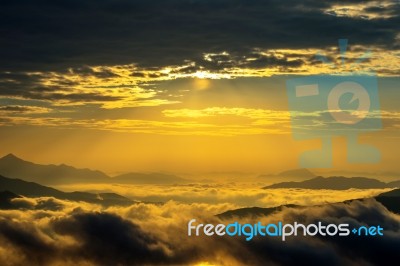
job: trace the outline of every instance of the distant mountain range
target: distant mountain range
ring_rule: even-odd
[[[317,177],[307,180],[299,182],[284,182],[278,183],[264,187],[264,189],[285,188],[292,188],[315,189],[325,189],[340,190],[344,190],[352,188],[361,189],[371,189],[392,188],[400,186],[400,181],[397,181],[386,183],[375,179],[363,177],[343,177],[339,176],[337,177]]]
[[[277,212],[281,211],[286,208],[306,208],[306,206],[303,206],[291,204],[286,204],[288,205],[283,205],[274,207],[266,208],[257,207],[243,208],[236,209],[227,211],[217,215],[216,216],[222,219],[230,219],[236,217],[240,218],[249,217],[254,217],[267,216]],[[400,189],[395,189],[388,192],[382,193],[373,198],[384,206],[390,211],[399,214],[400,212]],[[361,199],[356,199],[354,200],[349,200],[344,202],[349,202],[357,200],[363,200]]]
[[[186,183],[190,183],[191,181],[174,175],[159,173],[128,173],[126,174],[118,175],[118,176],[111,178],[111,182],[119,183],[150,184],[171,184]]]
[[[99,171],[95,171],[87,169],[77,169],[73,167],[61,164],[62,165],[41,165],[26,161],[19,158],[12,154],[9,154],[4,157],[0,158],[0,174],[4,176],[22,179],[28,181],[32,181],[48,185],[75,183],[96,183],[103,182],[105,183],[109,181],[110,177]]]
[[[288,205],[284,205],[273,207],[268,208],[256,207],[251,207],[241,208],[233,210],[230,210],[223,213],[217,215],[219,218],[228,219],[236,217],[240,218],[247,217],[253,217],[266,216],[276,212],[278,212],[284,209],[285,208],[294,208],[303,207],[299,205],[289,204]]]
[[[49,187],[38,184],[33,182],[29,182],[18,179],[8,178],[0,175],[0,191],[4,191],[0,195],[0,202],[6,204],[8,199],[13,198],[16,194],[17,196],[36,197],[53,197],[59,199],[74,201],[82,201],[91,203],[100,204],[104,206],[119,205],[129,205],[135,203],[132,200],[122,196],[115,193],[97,193],[99,194],[84,192],[65,192]]]
[[[400,187],[400,180],[395,181],[389,182],[387,183],[389,187]]]
[[[135,184],[169,184],[186,183],[190,181],[177,176],[160,173],[130,173],[119,175],[115,177],[111,177],[100,171],[87,169],[79,169],[69,166],[63,164],[59,165],[45,165],[37,164],[23,160],[12,154],[8,154],[0,159],[0,175],[39,183],[45,185],[59,185],[79,183],[112,183]]]
[[[386,180],[391,181],[400,179],[400,172],[390,171],[374,171],[376,172],[370,171],[359,171],[339,170],[334,170],[328,171],[324,170],[326,171],[320,172],[315,176],[357,176],[368,177],[377,179],[382,180]]]
[[[300,168],[302,169],[297,169],[285,171],[281,172],[277,174],[264,175],[260,175],[259,178],[260,178],[272,181],[286,180],[287,181],[300,181],[312,178],[318,176],[309,170],[305,168]]]

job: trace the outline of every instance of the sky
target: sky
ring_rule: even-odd
[[[1,0],[0,5],[0,157],[11,153],[22,159],[39,164],[62,164],[100,170],[112,176],[129,172],[170,172],[178,184],[155,184],[161,175],[145,184],[110,183],[57,183],[54,188],[85,196],[79,192],[108,193],[108,198],[124,196],[134,201],[130,206],[108,205],[50,197],[35,183],[21,183],[37,197],[15,195],[15,176],[0,177],[9,191],[0,192],[0,265],[232,265],[299,265],[376,265],[397,259],[400,242],[399,215],[385,207],[398,199],[395,189],[378,200],[373,197],[393,189],[267,189],[265,185],[294,178],[301,179],[313,174],[373,177],[385,181],[399,180],[400,118],[399,92],[400,72],[400,0],[329,0],[67,0]],[[348,224],[352,228],[380,225],[384,230],[384,236],[370,237],[351,235],[345,238],[318,235],[290,237],[284,242],[274,237],[255,237],[251,242],[242,237],[188,237],[188,222],[193,219],[199,224],[257,223]],[[250,215],[230,218],[217,215],[227,211],[256,206],[260,208],[280,207],[266,216]],[[290,171],[288,175],[268,175],[302,167],[312,159],[319,163],[333,161],[330,166],[308,167],[310,171]],[[331,141],[332,147],[326,154],[314,152]],[[350,162],[346,159],[373,159],[378,154],[381,158],[373,162]],[[342,94],[343,82],[352,90]],[[25,169],[10,169],[19,175]],[[101,202],[102,196],[98,194],[95,202]],[[71,170],[60,166],[60,172]],[[16,159],[10,155],[5,162]],[[54,171],[49,166],[43,172]],[[251,208],[250,213],[261,211]]]
[[[398,1],[291,1],[248,1],[240,0],[194,1],[133,1],[123,0],[81,1],[1,1],[0,14],[0,154],[13,153],[27,160],[39,163],[64,163],[79,167],[87,167],[113,173],[132,171],[164,171],[182,173],[225,171],[272,173],[299,167],[299,153],[321,145],[319,138],[299,141],[293,138],[286,82],[297,78],[348,73],[373,73],[377,76],[382,127],[380,131],[361,134],[360,142],[373,145],[381,151],[382,159],[378,164],[349,164],[346,160],[346,138],[334,137],[333,167],[340,170],[387,171],[400,171],[396,153],[400,146],[400,115],[398,86],[400,73],[400,5]],[[348,39],[347,53],[343,64],[338,44],[338,39]],[[318,55],[324,55],[331,64],[320,62]]]

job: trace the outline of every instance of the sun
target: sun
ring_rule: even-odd
[[[194,88],[198,90],[207,90],[209,88],[210,84],[210,80],[205,78],[194,78]]]

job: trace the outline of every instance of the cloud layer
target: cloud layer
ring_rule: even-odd
[[[371,225],[381,225],[384,229],[384,237],[306,237],[289,238],[284,242],[277,238],[269,237],[255,237],[250,243],[239,237],[187,237],[187,222],[194,217],[198,222],[217,223],[222,222],[226,224],[234,220],[220,220],[214,216],[231,207],[225,204],[210,205],[206,204],[186,204],[171,202],[163,205],[145,204],[137,204],[127,207],[113,207],[102,209],[95,205],[83,205],[65,202],[61,203],[62,209],[54,210],[43,209],[29,210],[4,210],[0,212],[0,261],[2,265],[19,265],[24,264],[39,265],[194,265],[203,262],[220,265],[296,265],[300,262],[305,263],[331,265],[374,265],[379,263],[384,255],[386,259],[397,259],[397,247],[400,243],[399,216],[389,212],[374,199],[296,209],[287,208],[268,217],[252,218],[243,218],[239,221],[243,223],[249,222],[275,223],[282,220],[286,223],[300,222],[305,224],[321,222],[326,223],[348,223],[352,226]]]
[[[313,0],[301,1],[251,1],[238,0],[232,1],[223,0],[213,1],[160,1],[152,2],[119,0],[121,1],[71,1],[64,3],[49,1],[32,2],[28,1],[2,1],[1,12],[1,26],[2,38],[0,49],[3,70],[14,70],[65,69],[69,67],[88,65],[117,65],[133,63],[147,67],[157,67],[182,64],[185,60],[193,60],[207,67],[211,66],[202,60],[202,53],[219,53],[225,51],[238,56],[250,56],[254,48],[272,49],[281,48],[318,48],[330,45],[340,37],[351,37],[355,43],[382,45],[389,49],[396,47],[399,21],[399,7],[395,1],[386,1],[377,8],[371,7],[372,1],[368,5],[362,1],[351,1],[346,7],[339,1],[324,2]],[[288,61],[272,57],[258,58],[259,62],[286,65]],[[223,67],[225,62],[210,67]],[[366,16],[358,16],[362,11]]]

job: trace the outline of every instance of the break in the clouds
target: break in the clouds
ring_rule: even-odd
[[[323,48],[332,45],[339,38],[351,38],[353,44],[384,47],[389,50],[398,49],[399,6],[396,1],[349,1],[346,6],[340,1],[331,1],[327,2],[315,0],[299,1],[250,1],[238,0],[198,1],[194,0],[178,1],[130,1],[126,0],[112,1],[79,1],[57,2],[45,0],[41,1],[1,1],[0,22],[1,39],[0,43],[1,71],[44,71],[65,70],[71,67],[79,68],[85,65],[124,65],[133,63],[145,68],[181,65],[187,60],[195,62],[197,67],[201,66],[207,69],[230,67],[232,63],[224,56],[210,56],[211,61],[205,60],[203,53],[218,54],[224,51],[237,58],[254,58],[251,64],[258,66],[269,65],[300,65],[301,61],[289,62],[284,58],[254,56],[254,49],[294,49]],[[112,73],[103,73],[102,76],[112,76]]]

